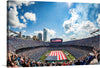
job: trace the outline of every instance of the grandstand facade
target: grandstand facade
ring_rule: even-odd
[[[95,49],[100,50],[100,35],[98,35],[96,36],[87,38],[76,40],[71,41],[63,42],[63,45],[73,45],[86,46],[94,47]]]
[[[97,47],[98,49],[99,45],[99,40],[98,36],[93,37],[84,39],[71,41],[67,42],[62,42],[62,39],[60,39],[62,44],[61,46],[58,46],[57,47],[58,42],[56,43],[52,42],[54,40],[59,40],[57,39],[52,39],[51,38],[51,42],[47,42],[40,41],[30,40],[17,38],[9,37],[8,37],[7,41],[8,39],[8,45],[7,43],[8,50],[11,50],[15,52],[17,51],[20,55],[22,54],[20,53],[24,53],[25,50],[25,54],[27,50],[27,54],[28,53],[27,49],[31,49],[28,51],[32,51],[33,52],[34,50],[35,53],[34,53],[31,55],[35,54],[37,52],[35,52],[37,49],[37,51],[40,50],[42,50],[37,53],[37,55],[38,55],[38,53],[42,53],[40,55],[42,56],[44,52],[45,52],[49,50],[65,50],[71,52],[71,54],[72,54],[76,57],[74,58],[78,58],[84,55],[89,53],[94,47],[96,48]],[[51,46],[52,43],[54,43],[52,44],[57,46],[55,46]],[[19,51],[20,51],[20,49],[24,52],[18,52]],[[43,53],[40,52],[44,51],[43,52]],[[38,59],[40,58],[38,57],[37,57]],[[44,49],[41,49],[42,48]]]

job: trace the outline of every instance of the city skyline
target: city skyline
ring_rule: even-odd
[[[73,38],[79,39],[89,37],[91,36],[90,33],[98,29],[100,29],[100,4],[92,3],[75,3],[59,2],[49,2],[29,1],[9,1],[8,4],[8,21],[8,25],[10,29],[16,32],[20,32],[21,31],[23,35],[30,35],[31,37],[35,35],[38,35],[38,33],[42,33],[43,36],[43,28],[46,28],[48,34],[47,41],[48,41],[52,38],[63,38],[64,41],[68,41]]]

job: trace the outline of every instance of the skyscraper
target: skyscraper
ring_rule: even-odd
[[[42,40],[42,34],[40,33],[38,33],[38,38],[41,42]]]
[[[43,32],[43,41],[47,41],[47,31],[44,27]]]
[[[20,39],[22,35],[21,34],[21,30],[19,33],[19,37]]]

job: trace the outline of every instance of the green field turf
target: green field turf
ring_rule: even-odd
[[[68,51],[62,50],[60,50],[64,52],[64,53],[67,58],[67,60],[75,60],[75,57],[71,55]],[[50,50],[46,52],[40,57],[39,61],[40,60],[42,62],[44,62],[47,57],[46,54],[51,52],[51,50]],[[66,52],[68,55],[65,54]]]

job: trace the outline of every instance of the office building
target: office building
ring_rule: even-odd
[[[44,27],[43,32],[43,41],[47,41],[47,31]]]

